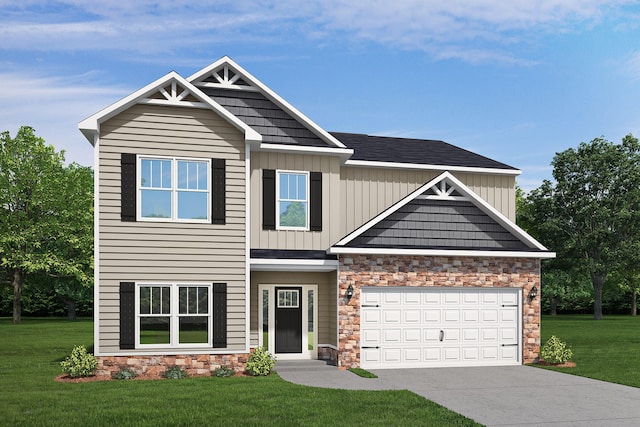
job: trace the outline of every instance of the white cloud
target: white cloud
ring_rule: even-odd
[[[290,42],[302,38],[320,43],[332,40],[373,42],[397,48],[424,51],[438,59],[456,58],[471,62],[502,62],[531,63],[527,58],[519,58],[510,50],[513,45],[529,43],[541,34],[572,31],[579,25],[593,25],[628,2],[624,0],[543,0],[539,1],[459,0],[322,0],[209,1],[177,2],[173,1],[67,0],[53,2],[41,0],[26,0],[18,4],[2,5],[6,11],[0,21],[0,48],[8,49],[59,50],[82,50],[93,49],[135,51],[146,55],[188,47],[244,41],[259,43]]]
[[[119,87],[97,86],[88,82],[92,75],[85,75],[58,77],[45,77],[8,71],[0,71],[0,115],[3,127],[0,131],[9,131],[13,136],[20,126],[27,125],[35,129],[37,135],[44,138],[48,144],[54,145],[57,150],[66,150],[66,161],[89,165],[93,165],[93,148],[78,130],[77,125],[80,120],[114,102],[132,91]]]
[[[636,81],[640,81],[640,49],[630,54],[626,62],[626,69],[631,76],[632,80]]]

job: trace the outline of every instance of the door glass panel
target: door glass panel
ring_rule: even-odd
[[[278,308],[299,308],[299,294],[298,290],[278,290]]]
[[[307,299],[308,303],[308,350],[314,350],[314,308],[314,290],[308,290],[308,295]]]
[[[268,349],[269,343],[269,291],[265,289],[262,292],[262,299],[263,311],[262,326],[263,324],[262,330],[263,338],[262,342],[265,349]]]

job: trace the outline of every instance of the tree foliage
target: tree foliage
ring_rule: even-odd
[[[559,277],[561,272],[569,273],[573,276],[588,275],[593,286],[594,318],[601,319],[603,289],[611,272],[638,274],[638,249],[640,241],[640,143],[631,135],[627,135],[619,145],[600,138],[556,154],[552,162],[554,182],[546,181],[520,204],[521,212],[518,217],[521,225],[557,253],[557,259],[546,263],[544,267]]]
[[[74,164],[64,167],[64,152],[56,152],[53,146],[45,144],[44,140],[36,135],[32,127],[22,126],[13,139],[8,131],[0,134],[0,208],[2,212],[0,219],[0,265],[13,288],[13,323],[21,322],[21,294],[24,281],[27,276],[41,274],[75,281],[77,286],[92,286],[93,220],[93,174],[91,169]]]

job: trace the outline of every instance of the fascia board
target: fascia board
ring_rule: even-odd
[[[522,172],[516,169],[498,169],[475,167],[456,166],[436,165],[413,163],[384,162],[378,161],[370,161],[349,159],[345,162],[345,166],[360,167],[391,168],[389,169],[411,169],[460,172],[469,173],[490,174],[516,176],[520,175]]]
[[[339,265],[337,260],[300,259],[291,259],[281,258],[277,259],[251,258],[250,263],[251,271],[324,271],[334,271],[338,269]]]
[[[556,253],[545,251],[537,252],[515,251],[459,250],[441,250],[419,249],[376,248],[367,248],[337,247],[333,246],[327,250],[327,253],[339,255],[342,254],[385,255],[429,256],[491,257],[528,258],[535,258],[544,259],[556,257]]]
[[[262,143],[259,147],[259,151],[274,152],[296,153],[305,154],[315,154],[339,156],[344,159],[350,157],[354,151],[353,149],[344,148],[318,147],[310,146],[288,145],[282,144]]]
[[[136,104],[173,80],[179,83],[189,90],[193,95],[208,106],[240,131],[244,132],[246,142],[257,143],[262,141],[261,135],[254,130],[209,97],[174,71],[171,72],[105,108],[80,122],[78,126],[82,133],[92,142],[93,140],[93,135],[99,133],[99,125],[103,122],[115,116]]]
[[[221,66],[226,65],[232,68],[236,73],[241,75],[244,80],[258,88],[269,99],[285,111],[298,119],[309,128],[313,130],[316,135],[329,144],[338,148],[348,148],[305,115],[294,107],[254,76],[234,61],[229,56],[225,56],[206,67],[198,71],[187,78],[188,81],[194,82]]]

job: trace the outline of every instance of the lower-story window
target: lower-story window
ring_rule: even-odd
[[[208,346],[212,346],[212,322],[211,315],[212,297],[211,284],[138,284],[136,296],[137,318],[136,328],[137,344],[142,347]]]

